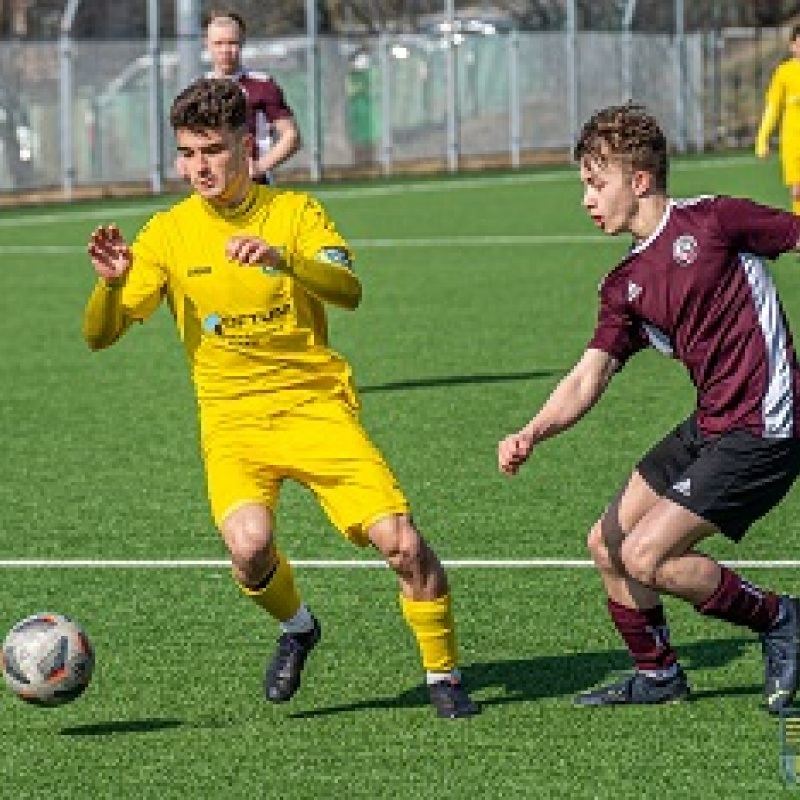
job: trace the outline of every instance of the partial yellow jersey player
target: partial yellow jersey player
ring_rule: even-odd
[[[110,346],[136,322],[144,322],[165,299],[171,311],[188,358],[200,411],[201,445],[213,518],[230,552],[234,576],[242,591],[280,623],[281,635],[266,670],[265,691],[270,702],[287,701],[297,691],[306,658],[322,637],[320,623],[300,598],[292,568],[275,543],[275,511],[282,482],[291,478],[313,491],[332,523],[354,544],[375,546],[399,577],[401,610],[417,641],[432,703],[440,717],[468,717],[479,710],[460,681],[450,590],[441,562],[416,529],[405,497],[388,465],[359,422],[357,396],[349,364],[329,346],[325,303],[354,310],[361,300],[361,285],[352,267],[352,252],[320,204],[306,194],[255,185],[249,175],[245,96],[236,84],[224,79],[201,79],[190,86],[175,99],[170,114],[182,167],[194,191],[188,198],[152,218],[129,247],[116,225],[101,226],[91,234],[88,251],[99,279],[84,312],[84,335],[92,350]]]
[[[784,183],[790,188],[792,200],[792,210],[796,213],[800,213],[800,26],[796,26],[791,32],[790,49],[792,57],[779,65],[773,73],[767,90],[765,106],[756,140],[756,154],[763,159],[770,153],[770,139],[780,119],[779,147]]]

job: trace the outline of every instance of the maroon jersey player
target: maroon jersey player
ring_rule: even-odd
[[[300,135],[293,113],[276,81],[264,73],[245,70],[241,62],[241,52],[245,36],[245,23],[241,16],[231,10],[209,11],[204,20],[206,44],[214,68],[207,76],[228,78],[237,82],[244,92],[248,101],[248,129],[254,140],[250,167],[253,180],[259,183],[271,183],[273,169],[296,153],[300,146]]]
[[[607,234],[631,233],[633,248],[601,283],[598,324],[581,359],[524,428],[499,442],[499,468],[514,476],[536,445],[575,424],[600,398],[614,374],[638,351],[650,346],[682,362],[697,390],[697,410],[643,456],[625,485],[589,533],[588,545],[605,587],[610,617],[629,649],[636,668],[631,676],[576,696],[579,705],[660,703],[688,697],[690,685],[671,644],[660,595],[667,594],[691,603],[698,612],[758,632],[766,663],[765,701],[769,712],[777,714],[791,704],[798,687],[799,600],[754,586],[732,570],[695,550],[700,541],[719,532],[737,542],[751,525],[784,497],[800,471],[800,372],[789,327],[765,261],[800,246],[800,217],[744,200],[713,196],[677,201],[667,194],[667,143],[656,121],[641,107],[629,104],[600,110],[584,125],[574,151],[584,188],[583,205],[596,225]]]

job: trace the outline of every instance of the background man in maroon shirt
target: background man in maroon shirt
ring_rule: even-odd
[[[631,677],[576,696],[578,705],[666,703],[689,696],[689,684],[670,641],[660,594],[665,593],[691,603],[697,611],[758,632],[766,661],[765,699],[768,710],[775,715],[791,703],[798,687],[799,600],[757,588],[723,565],[694,550],[699,541],[719,532],[735,541],[786,494],[800,471],[800,371],[785,316],[763,260],[800,247],[800,217],[745,200],[709,197],[678,201],[667,196],[667,142],[656,121],[642,107],[627,105],[600,110],[584,126],[574,150],[584,188],[583,205],[597,226],[607,234],[632,233],[633,248],[601,284],[598,324],[584,354],[528,424],[499,443],[499,470],[514,476],[536,445],[572,426],[598,401],[615,373],[639,350],[650,345],[684,363],[697,390],[697,410],[644,456],[615,500],[589,532],[588,545],[606,588],[609,612],[637,667]]]
[[[204,18],[206,45],[214,67],[207,77],[228,78],[237,82],[244,92],[248,100],[248,130],[254,138],[254,146],[251,163],[251,177],[258,183],[271,183],[273,169],[298,151],[301,141],[299,131],[292,111],[287,104],[279,85],[268,74],[245,70],[240,60],[246,32],[244,20],[235,12],[224,10],[212,10]]]

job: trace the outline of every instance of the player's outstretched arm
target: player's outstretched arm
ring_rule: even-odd
[[[85,339],[91,349],[96,350],[104,348],[116,342],[130,325],[132,320],[127,319],[120,303],[120,291],[132,263],[132,254],[119,229],[114,225],[98,227],[90,236],[87,250],[93,267],[100,278],[87,304],[84,314],[82,331]]]
[[[514,475],[529,457],[535,445],[562,432],[573,425],[594,406],[605,390],[619,365],[617,360],[603,351],[589,348],[567,376],[558,384],[542,407],[529,423],[519,431],[504,438],[498,445],[498,463],[500,471],[507,475]]]
[[[226,257],[246,265],[258,265],[275,269],[296,279],[304,288],[322,301],[352,310],[358,306],[361,298],[361,283],[350,267],[349,253],[343,248],[324,248],[312,259],[295,254],[285,255],[259,238],[247,236],[238,236],[230,238],[226,247]]]

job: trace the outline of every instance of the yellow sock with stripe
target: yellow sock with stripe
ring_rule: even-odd
[[[288,561],[282,553],[278,553],[278,563],[270,578],[264,587],[255,589],[239,584],[241,591],[279,622],[285,622],[295,616],[301,607],[301,600],[295,584],[292,568]]]
[[[439,679],[448,675],[456,674],[457,658],[455,628],[452,612],[450,594],[430,601],[415,601],[401,595],[400,599],[403,617],[413,632],[418,644],[422,659],[423,668],[427,671],[429,679]]]

